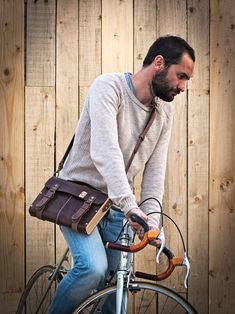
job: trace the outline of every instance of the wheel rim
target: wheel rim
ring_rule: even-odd
[[[130,286],[128,296],[128,304],[126,308],[122,307],[123,313],[138,314],[150,314],[155,313],[160,314],[168,314],[172,313],[176,314],[189,313],[197,313],[190,304],[179,295],[172,291],[164,287],[149,284],[141,283],[135,283]],[[102,306],[110,303],[110,296],[115,295],[116,291],[116,286],[105,289],[99,293],[99,292],[87,299],[78,309],[75,313],[102,313]],[[108,312],[107,308],[103,309],[103,313]],[[104,301],[104,297],[106,297],[107,302]]]
[[[20,302],[19,307],[17,313],[35,314],[38,313],[43,314],[48,313],[48,309],[55,291],[56,287],[58,283],[58,278],[56,277],[53,281],[44,299],[43,303],[40,305],[43,296],[47,289],[50,282],[50,278],[54,269],[53,267],[48,265],[38,270],[31,279],[27,286],[25,291]]]

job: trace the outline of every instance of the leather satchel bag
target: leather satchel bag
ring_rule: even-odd
[[[76,231],[90,234],[112,205],[112,202],[106,194],[82,182],[72,181],[65,180],[57,176],[56,176],[63,167],[65,161],[72,147],[74,140],[74,135],[62,159],[55,174],[46,183],[42,190],[33,202],[29,208],[30,215],[38,218],[39,219],[49,221],[61,225],[69,227]],[[140,135],[126,167],[126,172],[127,172],[138,149],[153,121],[157,112],[154,107],[144,131]]]

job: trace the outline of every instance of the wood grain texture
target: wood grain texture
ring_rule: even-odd
[[[53,174],[54,170],[55,146],[54,148],[55,138],[55,66],[55,58],[56,44],[55,40],[56,10],[56,1],[33,1],[31,0],[27,2],[27,13],[26,22],[27,26],[26,73],[25,104],[26,111],[25,120],[26,139],[25,158],[27,166],[25,174],[26,178],[25,188],[26,190],[26,241],[26,281],[39,266],[48,263],[54,263],[55,259],[55,229],[53,224],[38,220],[30,216],[28,212],[28,207],[43,187],[46,180]]]
[[[134,72],[139,71],[142,67],[143,62],[144,58],[147,53],[149,48],[156,39],[157,25],[156,27],[157,22],[156,17],[156,9],[157,9],[155,0],[135,0],[134,3],[134,61]]]
[[[26,173],[26,180],[25,184],[26,192],[26,275],[27,280],[37,268],[44,264],[54,263],[54,225],[48,222],[42,221],[30,216],[28,212],[28,208],[32,202],[39,193],[47,180],[53,173],[54,169],[54,133],[55,109],[55,92],[53,87],[26,87],[25,94],[25,102],[26,114],[25,118],[26,130],[25,138],[27,144],[25,154],[25,158],[27,166]]]
[[[89,87],[96,76],[103,72],[138,71],[150,44],[158,35],[175,34],[187,39],[196,51],[196,64],[194,76],[188,85],[188,93],[176,98],[173,104],[176,113],[169,153],[164,205],[165,209],[179,224],[187,243],[192,266],[188,292],[182,287],[184,270],[178,269],[164,284],[188,296],[202,314],[233,313],[235,305],[234,300],[235,282],[233,241],[235,232],[234,211],[234,165],[235,129],[234,125],[235,41],[235,6],[233,0],[80,0],[20,1],[6,0],[0,2],[0,161],[0,248],[1,252],[0,273],[0,314],[14,313],[19,296],[24,284],[24,269],[26,269],[26,280],[41,263],[54,263],[56,250],[62,243],[52,224],[40,221],[28,216],[28,206],[42,187],[45,180],[53,173],[55,160],[60,158],[72,133]],[[141,270],[152,272],[155,267],[152,252],[144,252],[144,258],[137,253],[136,264]],[[183,252],[177,231],[171,226],[168,231],[166,226],[167,243],[176,254]],[[24,212],[24,189],[26,193],[26,208]],[[25,96],[24,91],[24,59],[25,63]],[[139,195],[140,189],[138,184],[135,192]],[[66,132],[60,131],[66,125]],[[24,17],[26,33],[24,37]]]
[[[175,109],[175,114],[171,140],[169,146],[168,161],[165,186],[164,209],[179,226],[183,234],[184,238],[187,244],[187,98],[186,92],[176,97],[172,105]],[[177,35],[187,39],[187,32],[186,30],[187,22],[186,1],[159,0],[157,3],[157,32],[158,36],[163,36],[167,34]],[[172,249],[176,256],[182,254],[183,247],[177,229],[165,218],[165,230],[168,246]],[[174,288],[177,291],[186,292],[183,286],[184,270],[181,268],[177,268],[168,280],[166,280],[167,285]]]
[[[26,86],[55,86],[55,22],[56,0],[44,1],[37,1],[29,0],[27,3],[27,33],[26,58],[27,62],[26,73]]]
[[[78,13],[78,1],[74,0],[69,2],[65,0],[57,0],[56,29],[56,122],[55,126],[56,132],[56,168],[60,161],[73,135],[78,118],[79,105],[78,104],[78,67],[79,63],[78,54],[78,20],[79,22]],[[66,247],[65,241],[58,226],[56,228],[56,260],[60,259]]]
[[[102,15],[101,0],[83,0],[79,2],[79,85],[84,87],[85,86],[90,86],[93,81],[101,72],[101,23]]]
[[[156,38],[156,1],[143,0],[135,0],[134,5],[134,68],[134,72],[138,72],[142,68],[142,64],[145,56],[149,48]],[[134,264],[136,271],[144,271],[147,269],[152,273],[156,273],[156,248],[149,246],[134,256],[135,259]],[[140,200],[142,173],[140,173],[135,179],[135,194],[138,200]],[[148,309],[154,312],[155,308],[153,304],[153,308]],[[138,303],[136,299],[137,305]]]
[[[209,281],[210,313],[233,313],[235,305],[234,293],[235,291],[235,273],[234,269],[235,259],[234,245],[235,229],[235,218],[234,214],[235,202],[234,184],[235,176],[235,126],[234,122],[235,116],[235,109],[234,104],[235,92],[234,88],[235,80],[235,64],[234,60],[235,46],[235,9],[234,2],[230,0],[224,1],[211,1],[211,42],[210,49],[211,57],[210,70],[210,89],[211,93],[210,100],[210,193],[209,208],[210,212],[209,221]]]
[[[133,0],[102,0],[102,73],[109,72],[120,72],[125,71],[133,73]]]
[[[188,40],[194,49],[196,54],[196,62],[193,77],[189,82],[188,87],[188,170],[188,247],[191,264],[191,268],[189,284],[189,300],[197,309],[199,313],[208,313],[208,260],[209,256],[208,239],[208,209],[209,193],[208,189],[209,155],[209,62],[209,3],[204,1],[190,0],[188,3]],[[198,246],[197,238],[202,245]]]
[[[79,69],[78,73],[79,77],[79,113],[81,113],[86,95],[91,84],[96,77],[101,74],[101,46],[102,42],[101,37],[101,27],[102,11],[101,0],[83,0],[79,2]]]
[[[24,20],[23,22],[24,10],[22,1],[0,1],[0,42],[1,46],[0,53],[0,157],[0,248],[1,255],[0,264],[0,297],[1,311],[3,306],[5,313],[13,313],[24,284],[24,195],[24,53]]]

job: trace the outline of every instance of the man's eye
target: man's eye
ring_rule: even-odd
[[[177,73],[179,74],[177,75],[179,80],[185,80],[186,81],[188,79],[185,74],[181,73]]]
[[[186,80],[186,78],[184,74],[179,73],[178,75],[177,75],[180,80]]]

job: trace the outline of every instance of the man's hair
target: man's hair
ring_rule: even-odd
[[[193,62],[195,62],[195,53],[193,48],[183,39],[177,36],[166,35],[168,36],[159,37],[152,45],[149,49],[149,50],[143,62],[143,67],[145,67],[151,64],[154,60],[157,55],[162,55],[164,58],[165,62],[165,66],[169,66],[173,64],[179,64],[181,60],[182,55],[186,53],[189,55]]]

